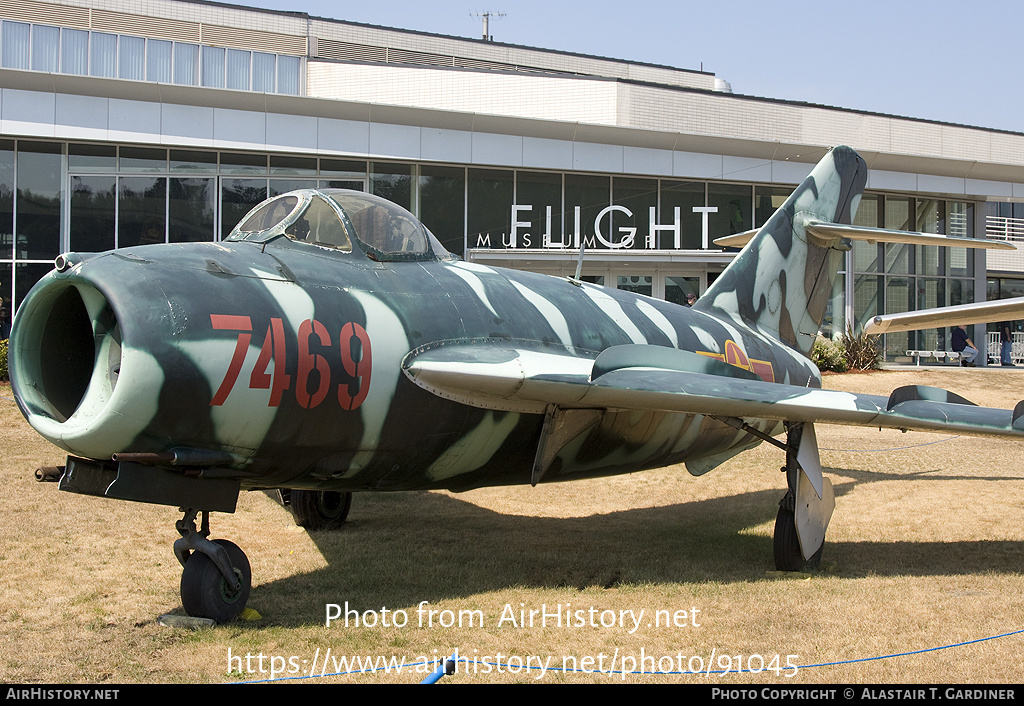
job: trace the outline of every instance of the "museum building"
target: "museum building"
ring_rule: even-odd
[[[255,203],[284,191],[318,185],[366,190],[411,209],[449,249],[470,261],[560,275],[574,274],[583,244],[583,279],[682,303],[688,293],[701,294],[736,254],[715,246],[714,238],[759,227],[833,144],[857,148],[870,167],[867,188],[856,217],[856,224],[1024,242],[1024,134],[732,93],[729,83],[707,72],[367,25],[314,16],[187,0],[0,0],[0,292],[6,322],[30,288],[64,251],[98,251],[147,243],[220,240]],[[827,333],[884,313],[1024,295],[1024,252],[989,253],[931,247],[858,243],[848,254],[830,306]],[[948,330],[886,335],[886,356],[898,361],[908,349],[946,350]]]

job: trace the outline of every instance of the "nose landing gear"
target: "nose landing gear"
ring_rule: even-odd
[[[174,542],[174,553],[183,567],[180,586],[182,604],[188,614],[194,617],[208,617],[219,623],[226,622],[237,616],[245,607],[251,588],[251,569],[245,553],[234,543],[223,539],[209,541],[209,511],[202,511],[201,529],[196,529],[195,518],[200,511],[190,508],[185,510],[184,518],[176,523],[176,528],[182,537]]]

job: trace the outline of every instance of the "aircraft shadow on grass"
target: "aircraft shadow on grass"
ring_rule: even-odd
[[[621,584],[758,581],[771,569],[772,539],[770,531],[750,532],[774,521],[779,490],[767,489],[718,498],[572,518],[535,517],[500,513],[451,496],[426,492],[357,494],[349,522],[339,531],[308,533],[328,567],[255,586],[252,595],[253,605],[275,606],[267,616],[277,624],[294,625],[323,621],[326,603],[348,603],[359,611],[416,607],[423,599],[431,603],[509,589],[611,589]],[[825,543],[823,574],[843,577],[968,575],[988,573],[1018,563],[1022,549],[1021,541],[993,540],[939,542],[906,540]],[[968,478],[940,470],[907,474],[826,467],[826,472],[849,480],[835,483],[837,497],[847,495],[860,485],[889,480],[962,480]],[[1020,477],[991,477],[979,481],[1024,480]]]

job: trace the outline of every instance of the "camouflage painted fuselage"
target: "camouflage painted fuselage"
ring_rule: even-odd
[[[674,348],[721,360],[771,382],[819,388],[819,372],[804,354],[821,319],[838,261],[837,250],[808,243],[801,222],[808,215],[830,222],[851,217],[866,174],[860,157],[844,147],[829,154],[693,309],[626,292],[540,275],[470,264],[436,251],[417,260],[378,261],[361,246],[345,251],[279,237],[263,241],[145,246],[91,256],[72,255],[39,283],[23,304],[14,325],[11,370],[15,395],[25,415],[40,433],[72,454],[103,461],[118,453],[160,453],[176,447],[230,455],[217,472],[238,478],[243,488],[281,487],[347,490],[437,488],[465,489],[488,485],[529,483],[545,414],[475,407],[426,391],[402,372],[409,352],[443,345],[492,344],[557,354],[588,363],[611,346],[634,344]],[[686,461],[696,473],[758,442],[755,438],[702,414],[602,409],[600,420],[561,445],[544,482],[621,473]],[[780,433],[781,421],[747,419],[764,432]]]
[[[790,348],[698,311],[625,292],[538,275],[453,261],[375,263],[358,252],[335,252],[279,238],[265,246],[246,242],[143,247],[99,255],[44,278],[38,294],[65,308],[85,307],[78,320],[53,323],[70,328],[105,319],[87,312],[90,300],[104,301],[112,337],[120,339],[119,367],[111,394],[95,406],[65,402],[66,415],[19,391],[18,398],[30,416],[52,417],[51,439],[75,455],[104,460],[119,452],[160,452],[179,446],[229,452],[244,474],[243,485],[353,489],[459,488],[528,482],[544,415],[482,410],[443,399],[413,385],[402,373],[402,360],[411,350],[436,342],[495,341],[593,359],[609,346],[634,343],[674,347],[720,357],[778,382],[818,386],[817,368]],[[606,413],[601,422],[564,450],[548,481],[625,472],[719,454],[750,437],[700,416],[629,411]],[[95,375],[89,360],[59,376],[43,376],[47,400],[72,384],[88,403],[83,378]],[[56,333],[42,343],[45,348],[57,347]],[[232,372],[232,363],[239,348],[244,356]]]

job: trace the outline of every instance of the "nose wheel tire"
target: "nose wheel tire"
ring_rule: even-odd
[[[310,530],[331,530],[340,528],[345,522],[349,513],[352,502],[352,493],[348,492],[303,490],[293,489],[290,495],[290,507],[296,524]]]
[[[251,568],[245,553],[236,545],[228,540],[218,539],[213,541],[225,549],[229,557],[232,568],[241,585],[237,590],[233,590],[212,559],[201,552],[193,552],[186,562],[181,578],[180,591],[182,604],[186,612],[193,617],[204,617],[212,619],[219,623],[226,622],[237,616],[245,607],[251,588]]]

